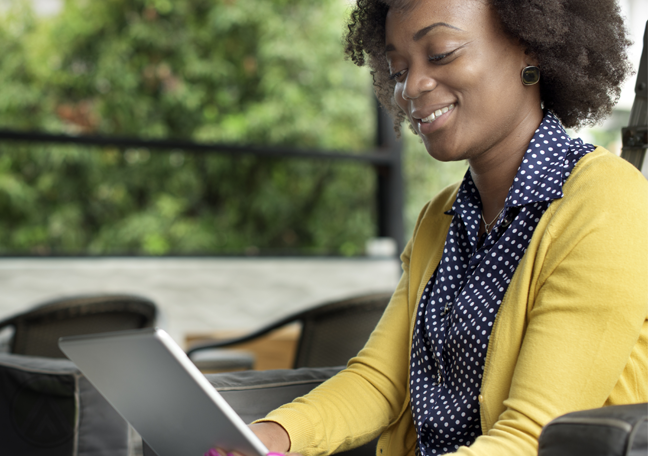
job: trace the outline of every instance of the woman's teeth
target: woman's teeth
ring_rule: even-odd
[[[450,104],[449,106],[439,109],[434,112],[429,116],[421,119],[422,124],[423,123],[429,123],[433,122],[436,118],[447,112],[455,108],[454,104]]]

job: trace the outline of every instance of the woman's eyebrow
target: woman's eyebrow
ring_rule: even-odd
[[[413,35],[413,41],[418,41],[433,29],[441,26],[450,28],[455,30],[462,31],[464,31],[456,27],[451,25],[444,22],[437,22],[421,29]]]
[[[464,31],[459,28],[443,22],[438,22],[433,24],[432,24],[423,28],[417,32],[413,36],[413,41],[417,41],[424,37],[428,33],[435,28],[442,26],[450,28],[459,31]],[[387,53],[395,50],[395,46],[391,44],[387,44],[385,48],[385,53]]]

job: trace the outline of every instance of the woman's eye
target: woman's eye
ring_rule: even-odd
[[[428,57],[428,61],[442,63],[445,59],[453,54],[454,54],[455,50],[449,52],[441,54],[432,55]]]
[[[394,73],[390,74],[389,79],[398,81],[403,77],[406,72],[406,70],[401,70],[401,71]]]

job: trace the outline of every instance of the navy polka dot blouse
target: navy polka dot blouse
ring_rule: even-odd
[[[445,213],[453,217],[446,239],[442,258],[425,289],[418,307],[411,354],[410,377],[411,409],[418,436],[418,453],[428,456],[453,452],[463,445],[469,445],[481,434],[479,400],[482,373],[492,326],[508,285],[541,217],[551,201],[563,197],[562,185],[579,159],[594,150],[594,146],[570,139],[557,119],[548,113],[535,133],[507,196],[504,209],[491,231],[478,239],[481,216],[481,201],[469,170],[464,177],[452,209]]]

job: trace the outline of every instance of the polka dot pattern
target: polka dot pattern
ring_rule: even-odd
[[[468,169],[452,208],[447,214],[453,216],[439,265],[424,290],[417,310],[410,364],[410,404],[418,436],[418,453],[427,456],[453,452],[463,445],[469,446],[481,433],[479,397],[484,363],[492,326],[507,288],[540,219],[552,200],[561,198],[563,184],[580,158],[594,150],[594,146],[569,138],[558,120],[551,114],[547,114],[533,136],[505,201],[504,211],[489,234],[478,238],[481,216],[481,201]]]

